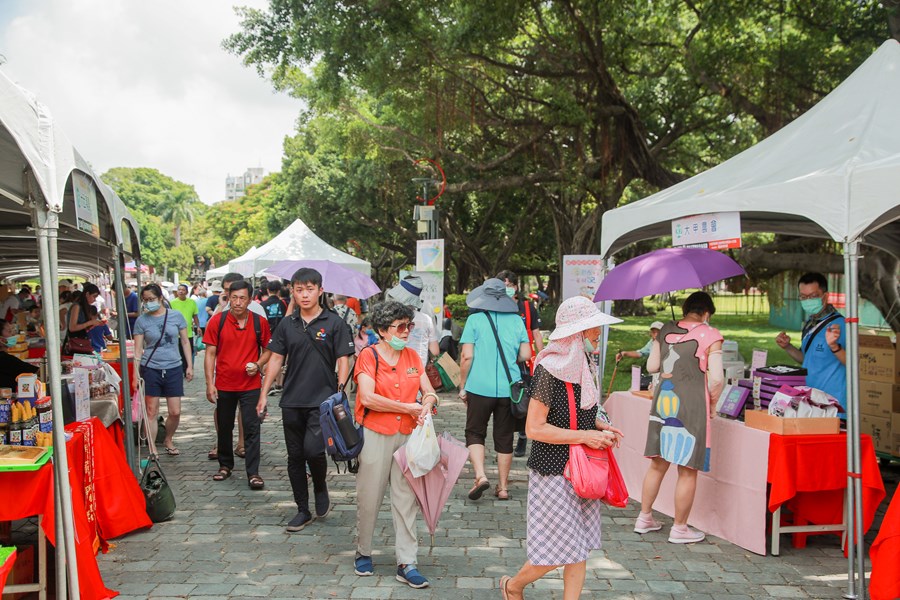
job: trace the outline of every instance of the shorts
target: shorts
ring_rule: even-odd
[[[143,366],[140,367],[140,372],[145,384],[145,395],[153,397],[180,397],[184,395],[183,375],[181,365],[176,366],[178,367],[167,369],[156,369]]]
[[[473,444],[484,445],[487,434],[488,421],[493,417],[493,438],[495,452],[502,454],[511,454],[513,450],[513,440],[516,428],[516,423],[511,413],[509,396],[502,398],[487,397],[478,395],[472,392],[467,392],[465,435],[467,447]]]

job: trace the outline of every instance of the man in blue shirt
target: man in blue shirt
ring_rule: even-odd
[[[139,315],[139,299],[137,294],[127,284],[124,288],[124,297],[127,315],[127,329],[125,329],[125,338],[132,339],[136,320]],[[118,282],[114,282],[110,287],[111,292],[116,293]],[[117,316],[117,309],[118,305],[115,303],[111,312],[115,316]],[[120,327],[123,321],[119,319]],[[121,340],[121,330],[119,330]]]
[[[806,320],[803,325],[801,349],[792,345],[790,336],[781,331],[776,338],[776,343],[807,370],[807,385],[825,392],[836,398],[846,411],[846,362],[844,318],[832,305],[826,302],[827,292],[827,280],[821,273],[805,273],[799,280],[798,284],[800,301]]]

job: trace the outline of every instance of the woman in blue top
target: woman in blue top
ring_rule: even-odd
[[[191,355],[185,319],[178,311],[168,309],[164,303],[162,292],[158,285],[150,284],[141,289],[141,295],[144,311],[136,320],[134,330],[135,362],[140,364],[140,373],[145,385],[145,399],[149,420],[150,436],[155,439],[160,397],[166,397],[167,404],[166,435],[164,444],[167,454],[177,455],[181,452],[174,446],[173,437],[180,421],[181,399],[183,394],[182,363],[179,347],[180,343],[185,356]],[[191,381],[193,377],[193,366],[188,364],[185,374],[186,380]]]
[[[533,356],[525,326],[519,314],[516,302],[507,295],[504,282],[493,277],[471,292],[467,298],[467,305],[474,313],[468,317],[461,339],[461,378],[459,398],[466,404],[466,443],[475,475],[475,482],[468,495],[471,500],[478,500],[490,485],[485,473],[485,441],[488,422],[493,415],[493,430],[494,448],[498,455],[498,482],[494,495],[500,500],[509,500],[508,478],[513,456],[513,439],[516,427],[510,405],[510,383],[521,380],[521,372],[517,364],[528,360]],[[505,374],[500,347],[508,369]]]

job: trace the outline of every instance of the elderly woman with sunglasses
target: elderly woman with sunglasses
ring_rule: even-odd
[[[414,494],[393,457],[394,452],[404,444],[413,430],[437,404],[438,400],[417,353],[407,346],[414,313],[412,308],[395,301],[388,300],[373,307],[367,318],[380,339],[378,343],[361,351],[357,360],[354,375],[358,388],[355,406],[355,420],[365,428],[365,443],[359,458],[359,471],[357,475],[357,519],[358,541],[354,572],[361,577],[373,575],[372,545],[377,516],[389,482],[391,487],[391,508],[394,526],[397,567],[396,579],[414,588],[428,587],[429,581],[419,573],[416,567],[418,544],[416,526],[417,506]]]

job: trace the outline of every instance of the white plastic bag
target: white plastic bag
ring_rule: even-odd
[[[409,469],[414,477],[420,477],[428,473],[440,462],[441,453],[430,413],[426,417],[423,425],[416,427],[410,436],[405,446],[407,463]]]

